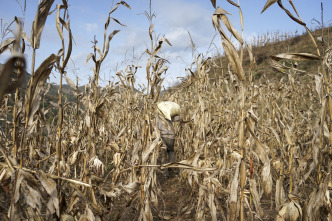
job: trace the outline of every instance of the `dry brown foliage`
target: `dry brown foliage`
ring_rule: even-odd
[[[211,81],[211,68],[218,66],[215,59],[198,54],[188,70],[190,74],[178,88],[167,92],[161,97],[162,74],[167,70],[168,61],[159,56],[161,48],[172,44],[165,38],[156,38],[152,21],[153,15],[146,13],[150,23],[149,31],[151,47],[145,50],[149,57],[146,66],[148,84],[144,94],[135,89],[135,74],[139,66],[130,65],[116,74],[120,83],[117,87],[112,84],[103,88],[98,87],[100,66],[109,52],[110,42],[119,29],[107,34],[111,19],[122,24],[110,15],[121,5],[130,8],[123,0],[112,8],[105,24],[104,41],[102,49],[95,43],[91,54],[87,58],[95,63],[93,78],[83,94],[79,94],[78,85],[67,77],[65,70],[72,48],[72,42],[67,1],[57,6],[56,25],[63,46],[58,54],[52,54],[34,71],[35,50],[39,49],[42,30],[53,1],[40,1],[30,40],[19,26],[16,36],[1,43],[0,53],[11,48],[13,55],[1,70],[0,95],[2,121],[0,144],[0,175],[1,199],[0,211],[4,220],[51,220],[58,218],[65,220],[95,220],[120,219],[128,207],[135,207],[139,220],[169,220],[173,218],[164,210],[159,171],[169,168],[175,168],[179,176],[178,181],[190,187],[190,203],[180,206],[173,219],[220,220],[331,220],[331,168],[332,142],[331,47],[321,53],[310,33],[318,54],[300,53],[282,53],[271,57],[271,67],[284,75],[278,82],[262,78],[253,82],[252,72],[255,61],[251,46],[244,44],[243,35],[232,26],[227,12],[216,5],[216,1],[210,0],[216,9],[212,17],[213,24],[220,34],[221,42],[228,60],[227,73]],[[169,100],[180,104],[186,123],[174,125],[177,135],[175,147],[177,162],[161,165],[159,160],[162,144],[159,133],[155,125],[156,103],[161,100]],[[41,96],[47,93],[46,80],[54,67],[60,75],[59,103],[55,105],[59,113],[54,119],[48,120],[50,109],[40,108]],[[18,90],[21,74],[25,72],[25,60],[21,54],[25,43],[23,37],[33,46],[32,75],[24,103]],[[300,75],[304,70],[297,69],[296,63],[304,60],[315,60],[318,72],[308,74],[313,80],[304,84]],[[62,102],[62,76],[75,91],[76,104]],[[308,30],[297,13],[294,4],[290,2],[297,15],[292,15],[279,1],[267,1],[263,11],[276,2],[290,17]],[[248,69],[242,68],[244,50],[248,50],[250,64]],[[238,8],[243,31],[243,20],[240,5],[228,0],[228,2]],[[11,108],[8,102],[11,92],[16,89],[15,98]],[[68,33],[68,47],[64,41],[64,30]],[[240,46],[236,48],[229,35],[233,36]],[[118,202],[125,203],[119,210]],[[10,122],[9,109],[13,109]]]

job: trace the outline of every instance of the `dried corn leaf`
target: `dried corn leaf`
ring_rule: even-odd
[[[320,60],[321,58],[322,57],[313,54],[307,53],[282,53],[280,54],[271,56],[271,58],[276,60],[277,61],[281,59],[287,59],[296,61],[313,60]]]
[[[214,15],[217,15],[220,20],[222,20],[222,21],[228,30],[240,43],[241,44],[243,44],[243,40],[241,36],[237,30],[233,27],[228,18],[226,15],[226,14],[230,14],[228,12],[218,7],[216,11],[215,10]]]
[[[38,49],[40,45],[41,36],[47,17],[49,14],[50,9],[54,1],[55,0],[42,0],[39,4],[35,18],[33,22],[32,30],[31,34],[32,34],[31,38],[33,43],[33,45],[32,45],[34,49]]]
[[[264,168],[263,166],[261,177],[263,190],[266,195],[269,196],[272,190],[272,184],[273,184],[271,172],[270,167],[270,162],[268,161],[264,164]]]
[[[256,181],[254,179],[250,179],[249,181],[250,187],[250,191],[252,195],[254,204],[256,209],[256,211],[259,217],[262,218],[263,218],[263,212],[260,201],[260,197],[258,193],[257,188]]]
[[[51,193],[50,195],[49,193],[49,196],[47,204],[47,209],[48,213],[52,214],[56,213],[56,214],[59,218],[60,214],[59,204],[58,195],[56,189],[56,187]]]
[[[22,40],[26,40],[25,41],[29,42],[30,46],[31,44],[31,38],[30,40],[25,31],[21,30],[21,34]],[[22,49],[22,53],[25,53],[23,51]]]
[[[75,164],[76,160],[77,160],[78,154],[80,152],[76,151],[73,153],[72,154],[70,158],[70,163],[71,165]]]
[[[322,103],[323,93],[323,76],[321,75],[315,75],[315,88],[319,98],[320,102],[321,103]]]
[[[197,207],[196,209],[195,220],[204,220],[204,203],[203,205],[204,201],[204,190],[201,185],[199,188],[198,197]]]
[[[284,191],[282,184],[282,179],[278,179],[276,182],[276,187],[275,200],[276,210],[278,211],[280,209],[281,205],[285,204],[284,203],[285,194]]]
[[[292,132],[290,132],[287,128],[284,130],[287,142],[289,145],[293,146],[294,144],[292,137]]]
[[[289,221],[295,221],[299,220],[300,216],[300,212],[299,209],[301,209],[297,207],[294,202],[288,202],[290,203],[286,203],[279,212],[275,220],[278,221],[286,220]]]
[[[202,167],[198,167],[183,163],[179,162],[180,163],[169,163],[161,165],[161,169],[169,168],[173,168],[190,169],[196,171],[213,171],[218,169],[216,168]],[[194,162],[193,164],[195,164]]]
[[[271,67],[275,70],[280,72],[281,73],[287,74],[288,72],[286,71],[289,71],[290,67],[284,66],[286,65],[281,64],[273,59],[270,59],[269,62]]]
[[[103,56],[103,52],[102,54],[100,47],[98,45],[94,45],[94,50],[98,52],[100,58],[104,57]],[[99,58],[98,62],[100,60]]]
[[[232,67],[237,75],[237,76],[240,81],[244,80],[244,72],[241,62],[240,64],[240,59],[238,54],[235,49],[234,46],[227,41],[223,41],[222,44],[225,51],[227,57]]]
[[[238,188],[239,178],[239,169],[241,161],[240,159],[237,163],[237,165],[234,176],[232,180],[231,186],[230,189],[230,220],[235,220],[236,216],[237,206]]]
[[[211,2],[214,8],[216,8],[216,0],[211,0]]]
[[[320,213],[319,211],[320,209],[324,204],[324,198],[326,193],[328,189],[328,180],[330,177],[331,176],[327,176],[325,180],[319,185],[319,189],[313,191],[310,195],[309,200],[305,214],[304,213],[305,220],[316,220],[317,216],[318,218]]]
[[[121,187],[129,194],[132,194],[137,192],[139,190],[140,184],[141,183],[136,182],[132,182],[128,184]]]
[[[39,210],[37,209],[35,209],[31,207],[27,206],[26,206],[24,210],[26,218],[27,217],[34,217],[34,219],[32,220],[37,221],[43,221],[40,216],[37,211]],[[19,219],[22,220],[22,219],[23,218]]]
[[[6,221],[15,220],[22,220],[22,216],[21,218],[20,213],[21,211],[18,210],[16,206],[10,206],[8,210],[9,211],[8,214],[8,218],[7,216],[3,214],[1,218],[4,218],[2,219]]]
[[[151,210],[149,203],[149,201],[147,198],[144,202],[144,205],[141,210],[139,219],[137,220],[152,221],[153,221],[153,218]]]
[[[22,186],[22,191],[24,198],[25,196],[26,203],[34,209],[38,207],[38,208],[40,211],[42,206],[41,201],[41,197],[42,199],[40,192],[38,191],[26,184],[25,184],[23,185]]]
[[[40,170],[38,174],[37,172],[37,176],[42,185],[45,189],[48,194],[51,195],[53,191],[57,192],[56,187],[56,182],[53,180],[47,177],[44,172]]]
[[[240,171],[240,185],[241,189],[243,189],[245,185],[246,181],[246,169],[244,160],[241,160]]]
[[[14,203],[17,203],[18,199],[19,201],[20,195],[20,190],[19,192],[21,184],[24,178],[25,177],[20,174],[23,172],[21,169],[18,169],[16,172],[15,188],[13,189],[15,189],[14,194]]]
[[[158,55],[157,54],[161,49],[163,43],[165,42],[171,46],[172,46],[168,39],[164,37],[158,41],[158,44],[154,51],[152,55],[154,56]]]
[[[152,31],[153,33],[154,26],[151,22],[149,28],[149,35],[151,40],[153,40]]]
[[[276,130],[272,127],[268,127],[268,129],[270,129],[277,141],[280,146],[281,140],[280,142],[280,138]]]
[[[284,7],[282,4],[282,1],[281,0],[277,0],[279,1],[277,2],[280,8],[282,8],[290,18],[299,24],[303,26],[306,26],[306,24],[300,20],[296,18],[292,15],[290,11],[289,11],[285,8]]]
[[[278,1],[279,0],[268,0],[264,6],[263,10],[260,12],[262,13],[268,8],[272,5]]]
[[[211,191],[209,194],[208,199],[208,205],[210,209],[211,217],[213,221],[217,221],[217,211],[215,203],[214,204],[215,193]]]
[[[237,4],[231,0],[227,0],[227,2],[228,2],[234,6],[240,8],[240,5]]]
[[[298,17],[300,17],[298,12],[297,11],[296,7],[294,6],[296,5],[294,5],[292,0],[289,0],[289,2],[291,5],[293,9],[296,13]]]
[[[62,214],[61,213],[61,217],[60,220],[63,221],[75,221],[75,218],[72,216],[68,214],[64,214],[66,213]]]
[[[129,9],[131,9],[131,8],[125,1],[122,1],[118,2],[115,6],[110,12],[109,14],[112,14],[119,6],[121,4]]]
[[[244,27],[243,22],[243,16],[242,11],[239,5],[238,9],[239,7],[239,13],[241,25],[241,30],[242,34],[241,39],[243,39],[243,25]],[[242,40],[241,49],[242,50],[243,41]]]
[[[223,189],[223,187],[221,183],[220,183],[218,179],[214,178],[212,178],[208,181],[211,181],[216,188]]]
[[[328,96],[325,96],[323,99],[322,105],[320,109],[320,117],[321,123],[322,125],[325,120],[327,110],[329,106],[328,103]],[[320,134],[323,131],[319,131]],[[317,143],[319,142],[317,139]]]
[[[160,141],[156,139],[156,140],[153,141],[149,148],[145,148],[142,154],[142,163],[144,164],[146,162],[149,155],[156,147],[161,145],[161,142]]]
[[[104,53],[100,60],[102,62],[104,60],[108,53],[109,49],[110,42],[114,36],[116,34],[121,30],[114,30],[108,37],[107,41],[106,42],[105,52]]]
[[[94,221],[96,220],[94,215],[92,211],[91,210],[87,204],[85,210],[85,211],[83,215],[80,217],[79,221]]]
[[[69,213],[73,210],[74,205],[79,202],[80,199],[77,193],[77,191],[74,191],[71,196],[70,198],[70,202],[69,202],[67,207],[66,212]]]
[[[32,83],[31,81],[29,85],[31,89],[31,94],[27,93],[26,96],[25,107],[26,113],[28,116],[29,121],[28,122],[29,126],[33,125],[32,124],[33,117],[37,110],[38,110],[41,98],[41,95],[45,89],[44,85],[50,74],[53,68],[54,63],[58,62],[59,61],[59,57],[57,55],[53,54],[46,59],[45,59],[35,72]]]
[[[5,181],[11,177],[9,173],[11,172],[9,172],[4,168],[3,167],[1,171],[0,169],[0,182],[1,184],[4,180]]]
[[[66,72],[64,72],[64,76],[68,85],[73,89],[76,90],[76,86],[72,80],[66,75]]]
[[[72,49],[72,35],[71,28],[70,30],[68,26],[68,35],[69,35],[68,39],[69,37],[68,41],[69,41],[68,43],[68,47],[66,56],[62,65],[62,69],[64,69],[66,66],[68,62],[71,55]],[[68,25],[69,27],[69,24]]]
[[[121,195],[121,189],[117,188],[112,189],[111,191],[107,191],[101,190],[101,194],[103,194],[103,195],[111,198],[118,197]]]
[[[103,176],[105,171],[105,167],[103,162],[100,160],[99,160],[97,156],[95,156],[91,158],[88,164],[89,164],[90,169],[91,169],[97,174]]]
[[[57,6],[56,21],[56,27],[61,40],[63,41],[64,40],[63,36],[63,32],[62,28],[60,24],[61,23],[60,19],[63,20],[60,17],[60,9],[62,9],[65,7],[59,4]]]
[[[33,186],[37,186],[39,183],[37,179],[35,177],[31,172],[29,172],[22,170],[21,172],[21,176],[23,176],[25,181],[29,184]]]
[[[242,148],[244,143],[244,129],[245,131],[244,126],[244,120],[242,120],[240,121],[239,130],[239,148]]]
[[[1,54],[7,50],[8,48],[9,50],[10,45],[11,45],[15,42],[15,38],[9,38],[7,39],[1,43],[0,48],[0,54]]]
[[[110,18],[112,19],[117,23],[122,26],[126,27],[127,26],[121,23],[121,22],[116,19],[112,17]]]
[[[95,54],[91,53],[87,56],[86,61],[87,64],[88,62],[92,56],[95,56],[93,55]]]
[[[250,69],[253,69],[254,68],[255,58],[254,60],[252,45],[247,45],[248,54],[249,54],[250,65]]]
[[[248,120],[248,118],[245,119],[246,124],[246,128],[248,129],[250,133],[253,137],[255,141],[256,147],[256,152],[260,159],[264,164],[268,161],[268,155],[266,151],[266,149],[254,133],[254,129],[253,131],[254,126],[252,122],[253,121]]]
[[[224,39],[226,41],[231,42],[227,35],[226,34],[221,27],[219,20],[219,18],[218,14],[231,14],[229,13],[228,12],[224,10],[219,7],[218,7],[215,12],[213,16],[212,17],[212,23],[214,28],[218,28],[217,29],[223,40]]]

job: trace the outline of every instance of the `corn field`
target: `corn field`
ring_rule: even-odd
[[[176,88],[162,93],[163,75],[171,64],[160,55],[161,48],[173,44],[164,37],[156,37],[151,14],[146,13],[150,23],[149,33],[150,43],[146,51],[149,56],[145,66],[147,82],[144,92],[135,89],[135,75],[139,66],[131,65],[115,74],[120,85],[116,87],[114,82],[104,88],[99,86],[99,72],[113,39],[119,31],[110,29],[111,14],[119,7],[131,7],[125,2],[120,0],[111,10],[105,23],[104,41],[99,47],[95,41],[92,51],[87,57],[87,62],[94,62],[93,77],[83,93],[79,93],[78,82],[68,78],[66,68],[74,46],[69,17],[70,7],[66,0],[56,6],[55,17],[57,31],[63,47],[45,59],[39,67],[35,67],[35,54],[40,48],[40,42],[45,22],[55,0],[43,0],[39,3],[30,38],[25,32],[19,19],[15,18],[16,30],[14,35],[1,42],[0,53],[10,49],[12,56],[2,67],[0,74],[0,206],[1,220],[124,220],[129,208],[133,208],[131,219],[142,220],[332,220],[331,190],[332,124],[332,96],[331,92],[332,56],[331,40],[325,36],[315,39],[290,0],[293,14],[281,2],[268,0],[262,12],[267,13],[270,6],[275,3],[295,22],[306,31],[316,52],[312,54],[287,52],[270,56],[270,68],[283,75],[280,80],[272,80],[263,77],[254,81],[255,57],[252,46],[245,43],[243,36],[243,19],[240,4],[227,0],[238,9],[241,22],[241,30],[236,30],[231,22],[232,18],[227,11],[217,6],[215,0],[211,2],[215,9],[212,20],[228,62],[221,65],[217,59],[196,54],[191,66],[187,69],[188,75]],[[157,102],[166,100],[178,103],[186,123],[175,124],[176,138],[175,146],[176,162],[161,164],[160,158],[163,145],[155,122]],[[46,82],[53,70],[60,78],[58,103],[46,109],[43,103],[50,86]],[[165,194],[179,185],[188,192],[185,202],[174,202],[173,211],[165,206]],[[61,89],[65,80],[69,84],[76,98],[76,102],[64,102]],[[304,70],[298,69],[298,63],[310,61],[316,66],[316,73],[306,73],[307,81],[302,81]],[[31,61],[31,77],[26,91],[22,92],[22,80],[27,73],[26,67]],[[178,175],[169,181],[163,177],[163,170],[172,169]],[[23,55],[27,44],[33,48],[33,55],[30,62]],[[243,64],[243,56],[249,56],[250,64],[245,68]],[[52,109],[58,114],[50,119]]]

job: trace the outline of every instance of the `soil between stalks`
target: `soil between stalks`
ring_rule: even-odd
[[[179,174],[177,172],[169,177],[164,176],[164,174],[160,172],[157,172],[157,178],[158,186],[161,192],[158,197],[159,209],[159,216],[156,211],[151,204],[151,208],[153,215],[153,220],[159,221],[164,220],[194,220],[194,209],[190,211],[185,214],[181,214],[181,209],[187,206],[189,207],[191,203],[190,200],[193,197],[190,197],[192,189],[185,182],[181,181]],[[138,220],[139,214],[138,206],[139,202],[137,197],[128,205],[127,200],[122,198],[115,201],[113,208],[106,218],[108,220],[118,220],[123,221],[134,220]]]

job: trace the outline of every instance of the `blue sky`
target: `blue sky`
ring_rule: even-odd
[[[186,76],[185,70],[193,60],[191,53],[188,31],[190,32],[199,52],[205,54],[216,32],[212,26],[211,17],[214,11],[210,0],[152,0],[152,11],[156,16],[153,20],[156,34],[167,38],[173,46],[164,45],[160,55],[170,61],[169,68],[166,74],[164,83],[166,87],[179,80],[176,78]],[[149,10],[149,0],[127,0],[126,2],[131,6],[131,10],[121,5],[112,15],[127,27],[123,27],[113,22],[110,26],[110,32],[115,29],[122,30],[111,40],[110,51],[101,68],[101,84],[106,84],[109,80],[117,82],[116,71],[124,70],[126,66],[132,63],[143,67],[136,73],[137,84],[146,84],[145,71],[147,56],[140,57],[150,43],[148,33],[149,23],[143,13]],[[112,4],[112,0],[69,0],[69,11],[71,27],[75,43],[73,47],[72,55],[67,70],[68,76],[74,80],[77,74],[81,86],[88,83],[89,76],[93,75],[93,63],[91,59],[86,65],[85,61],[88,54],[92,52],[92,41],[96,35],[99,47],[102,48],[104,25]],[[305,30],[293,21],[275,3],[262,14],[260,13],[265,4],[266,0],[240,0],[244,21],[244,36],[248,41],[254,36],[268,32],[278,31],[295,33],[296,29],[300,34]],[[318,25],[312,22],[312,18],[320,21],[321,15],[321,2],[323,2],[324,10],[324,22],[327,24],[332,22],[332,14],[328,12],[332,10],[332,0],[293,0],[302,19],[310,29]],[[48,17],[42,36],[41,47],[37,50],[36,67],[51,53],[57,53],[61,46],[61,42],[55,27],[55,12]],[[23,6],[24,0],[0,0],[0,16],[3,24],[9,24],[15,16],[24,17],[18,1]],[[38,4],[38,0],[27,0],[24,31],[30,36],[31,26]],[[231,5],[225,0],[217,0],[217,5],[231,13],[230,22],[240,31],[240,22],[238,9]],[[220,35],[213,39],[214,46],[209,55],[215,54],[221,47]],[[29,73],[31,68],[31,48],[26,49]],[[9,57],[9,52],[0,55],[0,62],[4,63]],[[55,71],[51,78],[51,82],[59,82],[59,75]],[[283,5],[292,12],[291,7],[287,1],[283,0]],[[52,9],[63,2],[59,0],[55,0]],[[132,58],[134,50],[135,59]],[[113,5],[118,2],[114,0]]]

